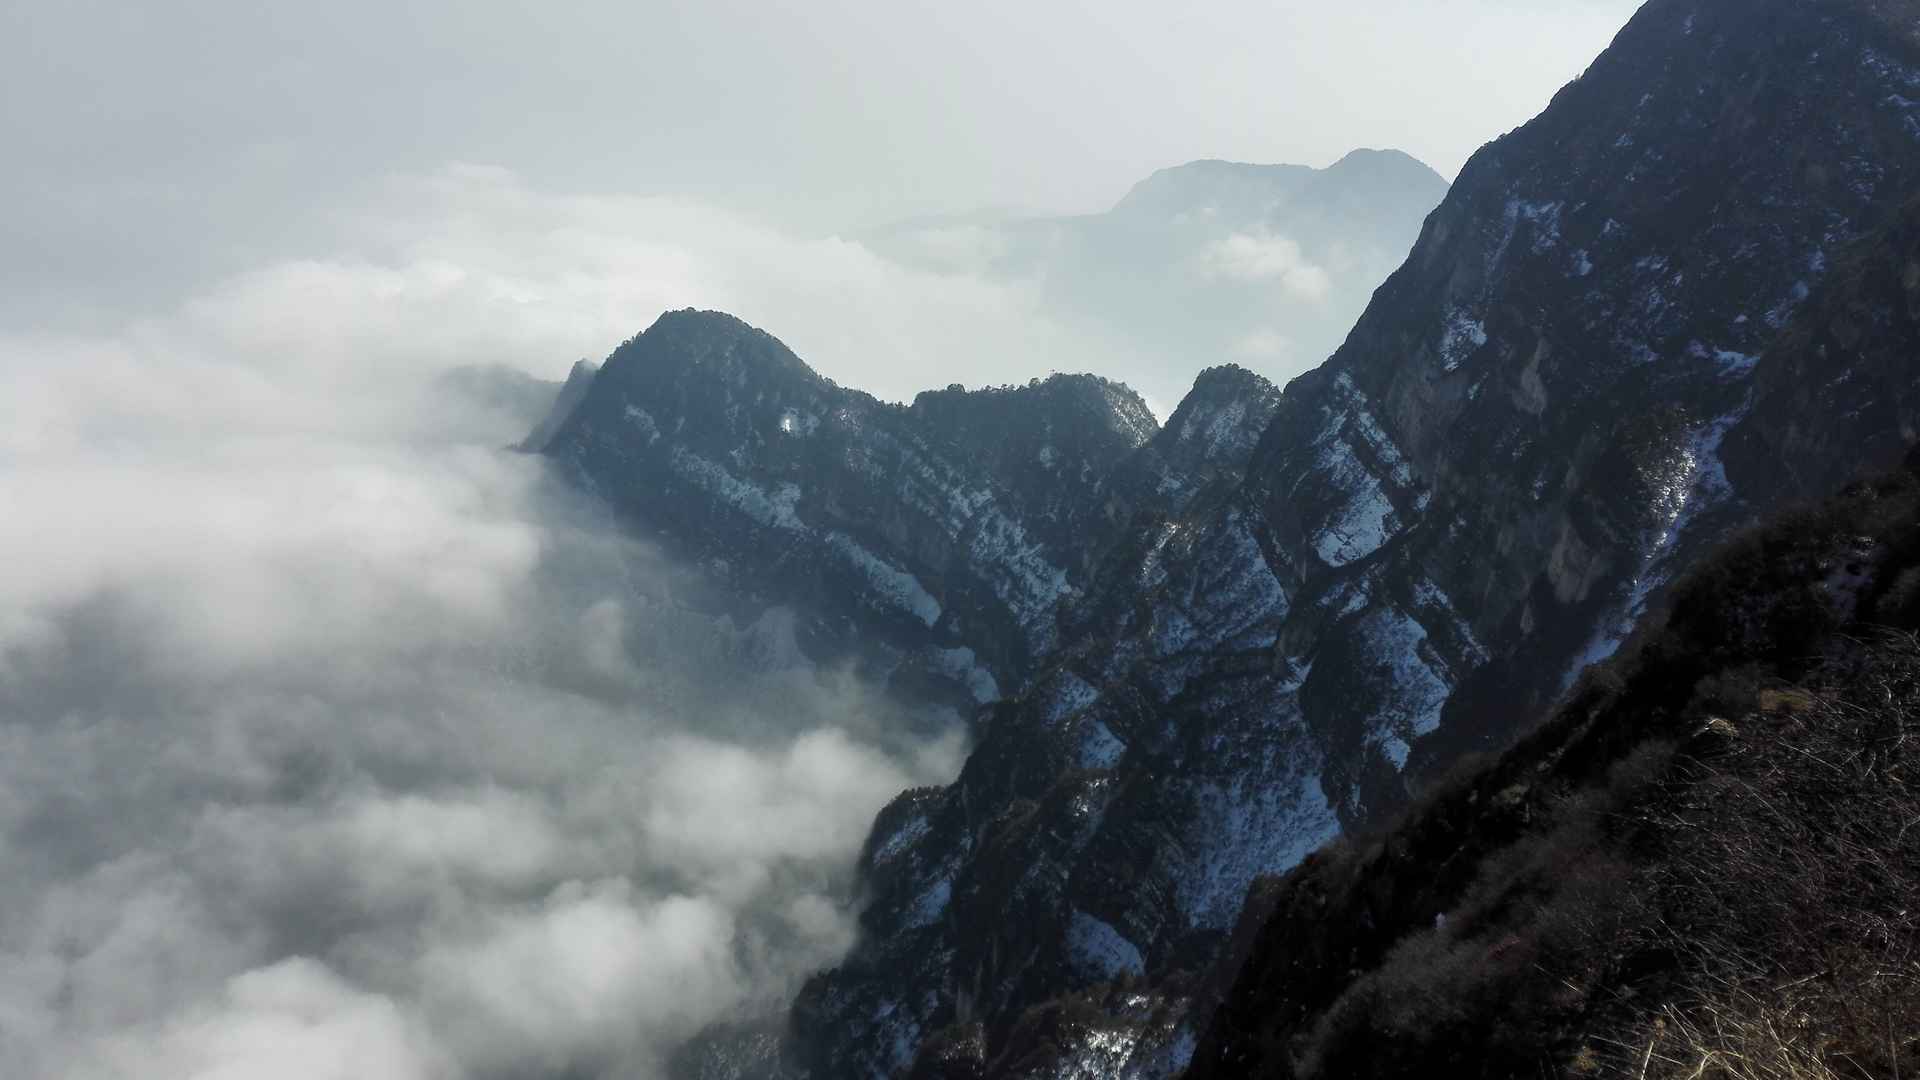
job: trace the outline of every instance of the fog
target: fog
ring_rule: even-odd
[[[1328,164],[1358,145],[1403,147],[1450,176],[1476,147],[1527,117],[1598,52],[1634,6],[1628,1],[1163,5],[660,2],[551,4],[0,1],[0,462],[0,1061],[18,1077],[655,1077],[674,1048],[711,1023],[776,1016],[799,981],[852,943],[847,875],[875,811],[901,789],[951,778],[965,750],[955,718],[912,714],[854,676],[802,663],[778,613],[742,626],[681,607],[676,568],[508,446],[530,419],[444,376],[492,365],[551,380],[684,305],[727,310],[775,333],[827,376],[888,398],[1085,369],[1134,382],[1163,417],[1200,368],[1235,359],[1282,377],[1317,362],[1279,318],[1220,330],[1222,345],[1180,350],[1118,330],[1020,274],[989,273],[973,232],[929,233],[937,259],[884,254],[873,230],[915,214],[1103,211],[1154,169],[1201,157]],[[1302,311],[1326,298],[1326,271],[1287,236],[1232,232],[1179,269],[1183,288],[1265,289]]]
[[[481,315],[510,285],[445,265],[297,263],[268,268],[110,338],[11,337],[0,344],[0,390],[16,419],[0,444],[0,716],[0,1038],[13,1076],[368,1077],[654,1075],[660,1056],[707,1023],[776,1012],[800,978],[851,943],[846,873],[876,809],[903,788],[951,778],[962,750],[956,727],[910,716],[848,675],[807,668],[778,617],[740,629],[671,603],[673,569],[546,480],[536,460],[502,450],[522,421],[462,399],[434,376],[446,359],[519,347]],[[464,313],[477,318],[458,332],[434,327]]]
[[[1103,331],[1098,320],[1064,320],[1039,291],[964,273],[945,274],[936,299],[888,263],[865,260],[857,238],[907,217],[983,210],[1075,215],[1103,211],[1154,170],[1200,158],[1327,165],[1357,147],[1398,147],[1450,177],[1477,147],[1531,116],[1600,51],[1637,4],[1632,0],[1384,0],[1359,6],[1235,0],[1181,8],[1142,2],[889,3],[831,0],[794,7],[735,0],[578,0],[533,6],[501,2],[293,3],[0,0],[0,143],[9,151],[0,196],[0,324],[65,331],[167,312],[231,278],[288,258],[321,259],[368,250],[360,229],[390,225],[394,189],[469,167],[504,171],[524,199],[451,202],[400,219],[420,255],[424,237],[484,248],[495,231],[546,229],[537,247],[552,262],[586,254],[570,275],[604,305],[592,326],[570,323],[574,350],[594,354],[652,321],[661,299],[737,312],[781,336],[834,379],[894,398],[957,381],[976,386],[1084,368],[1143,384],[1163,411],[1203,366],[1273,353],[1287,326],[1246,326],[1239,355],[1213,356],[1213,341],[1182,355]],[[1279,273],[1270,254],[1224,251],[1216,271],[1267,273],[1282,304],[1314,277]],[[1282,380],[1324,358],[1316,347],[1261,367]],[[575,314],[545,301],[516,294],[517,313],[554,322]],[[627,278],[596,277],[613,263]]]

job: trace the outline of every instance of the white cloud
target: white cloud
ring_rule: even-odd
[[[1291,341],[1279,331],[1271,327],[1258,327],[1241,336],[1232,343],[1230,350],[1235,357],[1251,361],[1269,361],[1286,356],[1293,348]]]
[[[915,258],[947,271],[984,274],[998,260],[1006,257],[1011,246],[1003,230],[994,226],[975,224],[955,224],[913,230],[904,236],[903,242]]]
[[[713,901],[681,896],[655,900],[636,895],[630,885],[619,880],[589,884],[568,882],[531,910],[491,915],[472,938],[435,947],[424,960],[428,1002],[469,1058],[511,1069],[559,1072],[571,1066],[605,1067],[643,1053],[649,1059],[745,1001],[749,974],[735,967],[732,946],[735,930],[731,911]]]
[[[1203,273],[1213,277],[1242,282],[1271,284],[1288,298],[1313,303],[1325,303],[1330,296],[1333,285],[1331,275],[1306,257],[1298,243],[1284,236],[1234,232],[1211,244],[1199,258]]]
[[[74,1072],[75,1077],[190,1077],[196,1080],[370,1080],[449,1080],[459,1074],[452,1061],[388,997],[362,992],[312,960],[293,958],[233,977],[218,1000],[200,1005],[151,1032],[138,1030],[114,1034],[92,1048]]]
[[[684,198],[558,195],[536,191],[504,171],[464,167],[393,185],[370,227],[386,264],[405,268],[404,278],[456,283],[418,287],[424,300],[457,305],[465,332],[420,327],[424,341],[451,339],[441,351],[521,363],[538,356],[563,372],[562,359],[599,355],[665,310],[689,306],[725,310],[774,333],[820,371],[841,382],[896,401],[958,380],[973,385],[1021,382],[1052,370],[1081,370],[1114,354],[1046,311],[1037,290],[1025,284],[904,268],[847,239],[796,236]],[[989,233],[955,236],[946,253],[965,262],[990,256],[994,243]],[[500,355],[511,343],[515,359]]]
[[[648,1077],[674,1044],[707,1023],[764,1014],[853,940],[839,892],[876,809],[900,789],[952,776],[959,740],[910,738],[898,707],[843,673],[730,660],[731,624],[665,604],[667,567],[504,446],[522,431],[434,382],[447,365],[495,361],[558,374],[575,355],[598,355],[669,305],[818,267],[783,303],[888,307],[890,295],[964,321],[1012,301],[984,293],[918,293],[852,244],[783,239],[693,206],[542,197],[495,173],[455,170],[397,190],[336,255],[260,267],[162,316],[66,337],[0,332],[0,688],[0,1033],[12,1076],[344,1077],[419,1080],[572,1069]]]

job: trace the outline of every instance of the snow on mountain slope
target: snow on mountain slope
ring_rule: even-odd
[[[812,1075],[887,1075],[908,1062],[857,1015],[954,1033],[939,1044],[978,1046],[978,1068],[996,1076],[1028,1009],[1092,987],[1097,975],[1073,953],[1080,918],[1096,918],[1138,951],[1156,985],[1191,985],[1214,959],[1254,876],[1284,869],[1325,839],[1399,806],[1412,780],[1465,749],[1498,742],[1554,697],[1600,635],[1657,602],[1661,585],[1715,540],[1775,503],[1780,491],[1742,484],[1720,457],[1768,380],[1770,347],[1821,287],[1835,252],[1885,221],[1920,178],[1920,147],[1889,99],[1913,65],[1913,42],[1862,4],[1656,0],[1544,115],[1478,154],[1334,359],[1286,388],[1243,475],[1142,514],[1059,619],[1067,629],[1048,676],[996,707],[961,778],[942,794],[914,796],[930,822],[905,859],[952,886],[938,920],[897,933],[891,881],[877,883],[862,946],[804,993],[795,1018]],[[1878,434],[1852,432],[1796,441],[1827,468],[1854,468]],[[1125,748],[1093,769],[1083,748],[1105,732]],[[1055,689],[1064,678],[1090,689],[1063,719]],[[1905,441],[1898,413],[1873,413],[1889,447]],[[1174,417],[1162,440],[1194,439],[1203,426]],[[1880,378],[1911,388],[1912,364]]]

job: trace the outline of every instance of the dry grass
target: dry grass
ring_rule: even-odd
[[[1340,845],[1314,856],[1275,886],[1266,921],[1195,1075],[1326,1080],[1372,1077],[1534,1078],[1561,1075],[1649,1080],[1920,1080],[1920,636],[1920,476],[1906,474],[1850,493],[1825,510],[1792,515],[1729,546],[1676,589],[1671,617],[1635,650],[1587,677],[1553,718],[1482,768],[1453,777],[1367,846]],[[1835,559],[1860,548],[1862,536],[1877,540],[1876,583],[1847,622],[1822,591]]]
[[[1790,988],[1730,988],[1717,998],[1699,1001],[1688,1007],[1665,1006],[1654,1020],[1644,1048],[1638,1049],[1640,1080],[1873,1080],[1881,1076],[1900,1077],[1899,1060],[1910,1057],[1916,1037],[1910,1013],[1869,993],[1847,1002],[1858,1014],[1836,1028],[1830,999],[1796,1003]],[[1875,1044],[1868,1061],[1860,1054],[1862,1040]],[[1868,985],[1854,985],[1851,991],[1871,991]],[[1630,1059],[1636,1048],[1622,1045]]]
[[[1887,634],[1818,692],[1796,689],[1759,695],[1773,730],[1758,738],[1736,737],[1724,757],[1700,764],[1690,800],[1665,822],[1678,839],[1654,883],[1663,896],[1662,938],[1694,974],[1629,1037],[1611,1040],[1613,1072],[1648,1080],[1883,1080],[1920,1079],[1920,693],[1920,643],[1907,634]]]

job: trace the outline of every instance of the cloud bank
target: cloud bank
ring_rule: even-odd
[[[726,310],[775,334],[824,374],[884,398],[898,401],[957,380],[973,386],[1021,381],[1052,371],[1099,370],[1116,378],[1159,373],[1168,360],[1060,318],[1034,283],[996,280],[971,272],[938,273],[903,266],[850,239],[796,234],[699,201],[676,197],[565,194],[536,189],[506,169],[453,165],[426,175],[398,178],[340,217],[337,244],[346,254],[274,266],[230,280],[190,306],[196,320],[264,354],[316,355],[361,370],[398,345],[412,355],[444,363],[545,364],[544,372],[557,378],[573,358],[598,358],[664,311],[689,306]],[[271,306],[282,297],[297,301],[291,309]]]
[[[843,895],[853,857],[878,806],[903,788],[950,778],[963,748],[951,728],[911,715],[850,676],[795,664],[789,625],[776,616],[745,627],[676,605],[673,568],[553,485],[536,461],[499,449],[522,433],[521,418],[453,393],[436,374],[453,365],[502,362],[557,375],[576,355],[598,355],[668,306],[768,294],[768,325],[821,304],[802,336],[848,319],[848,305],[929,341],[920,320],[973,329],[1009,327],[1007,297],[987,292],[919,296],[850,244],[783,240],[691,205],[543,197],[492,171],[457,170],[395,186],[336,253],[262,266],[137,323],[63,335],[0,333],[0,748],[0,1038],[12,1076],[415,1078],[658,1075],[667,1053],[709,1024],[765,1016],[852,941]]]

